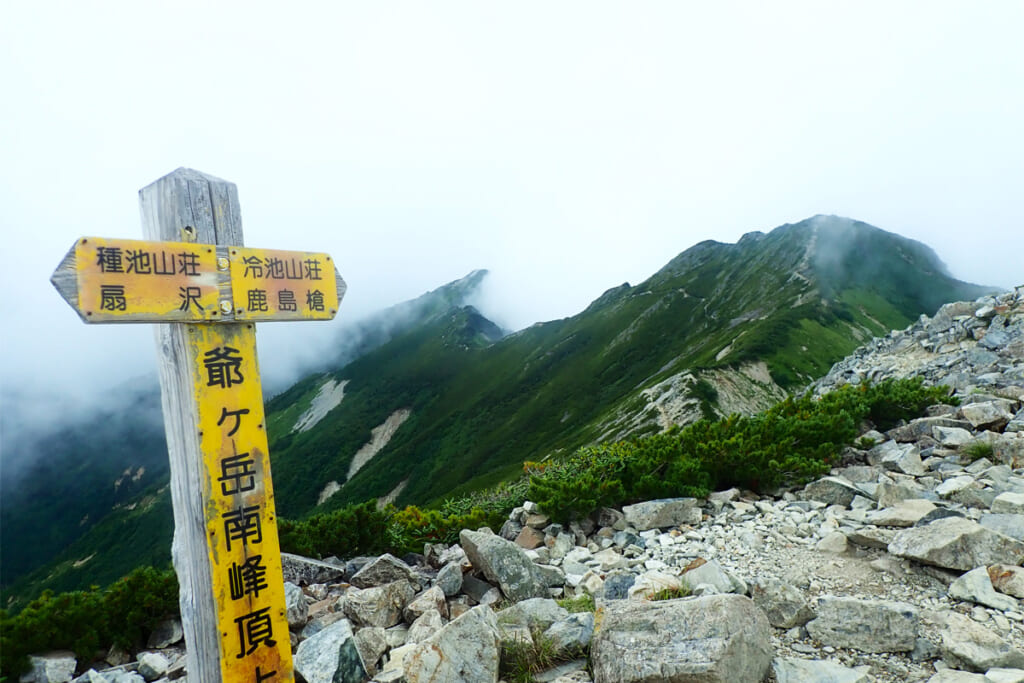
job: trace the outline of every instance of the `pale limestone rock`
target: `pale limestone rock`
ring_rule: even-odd
[[[700,598],[687,598],[655,602],[613,601],[606,605],[600,626],[591,643],[591,658],[595,683],[638,683],[642,681],[665,681],[715,683],[758,683],[765,677],[772,660],[771,628],[763,613],[748,597],[735,595],[716,595]]]
[[[979,566],[997,563],[1018,564],[1024,559],[1024,543],[989,530],[969,519],[958,517],[945,517],[924,526],[910,528],[899,532],[889,545],[888,549],[891,554],[946,568],[967,571]]]
[[[952,582],[948,589],[948,595],[953,598],[976,603],[1004,611],[1017,609],[1018,604],[1016,599],[996,592],[990,579],[988,569],[983,566],[967,572]]]
[[[499,638],[497,621],[494,613],[488,606],[477,606],[454,620],[418,646],[404,657],[403,668],[407,683],[431,683],[443,681],[447,683],[496,683],[498,679],[499,651]]]
[[[755,604],[763,610],[772,626],[787,629],[803,625],[815,616],[803,592],[793,586],[774,579],[762,578],[751,583],[750,588],[751,596]]]
[[[778,657],[771,662],[777,683],[868,683],[872,680],[867,671],[868,667],[860,667],[852,669],[831,661],[810,660],[788,657]]]
[[[817,617],[807,623],[806,627],[811,636],[827,645],[838,647],[847,647],[867,652],[896,652],[913,650],[916,643],[919,613],[917,608],[907,603],[892,601],[830,596],[822,596],[815,601],[813,608]]]
[[[350,623],[343,619],[335,623],[300,643],[294,655],[294,665],[297,672],[309,683],[363,683],[367,674]]]
[[[647,501],[623,507],[623,513],[628,524],[640,531],[672,527],[699,522],[699,509],[695,498],[672,498]],[[698,514],[696,518],[694,512]]]
[[[1024,567],[999,564],[988,567],[988,574],[993,587],[1000,592],[1017,598],[1024,599]]]
[[[493,583],[497,584],[505,596],[511,600],[518,601],[529,598],[549,596],[546,579],[521,548],[513,543],[491,534],[466,530],[462,530],[460,537],[461,544],[474,567],[481,572]]]

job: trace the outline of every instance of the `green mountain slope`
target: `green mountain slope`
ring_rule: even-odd
[[[769,405],[783,390],[800,388],[870,337],[904,325],[946,301],[975,297],[988,290],[952,279],[928,247],[855,221],[832,217],[817,217],[767,233],[751,233],[735,244],[701,243],[679,255],[644,283],[610,289],[578,316],[534,326],[490,345],[452,343],[456,339],[472,338],[475,310],[454,310],[328,375],[313,379],[269,404],[275,473],[282,515],[297,517],[314,510],[328,481],[341,488],[323,503],[324,509],[388,494],[399,503],[428,503],[515,474],[524,460],[538,460],[601,438],[630,436],[666,426],[657,388],[675,385],[674,401],[690,408],[675,411],[683,420],[699,416],[701,380],[712,387],[712,396],[739,382],[756,407]],[[286,421],[273,419],[329,381],[346,382],[346,398],[311,430],[298,434]],[[375,457],[349,478],[354,453],[371,440],[371,432],[399,409],[410,415]]]
[[[310,376],[267,402],[276,499],[280,516],[292,518],[384,495],[400,504],[427,504],[517,475],[524,461],[555,457],[584,444],[656,431],[706,415],[759,410],[818,376],[868,338],[902,327],[949,300],[973,299],[990,289],[955,281],[927,246],[848,219],[821,216],[763,233],[750,233],[735,244],[704,242],[684,251],[643,283],[611,288],[575,317],[538,324],[509,336],[469,305],[486,274],[483,270],[400,306],[340,343],[328,371]],[[63,588],[106,582],[121,564],[125,573],[141,558],[169,558],[166,491],[161,489],[164,479],[144,480],[145,502],[102,501],[84,525],[60,531],[62,552],[49,563],[36,558],[11,575],[5,566],[3,581],[6,595],[30,596],[46,585]],[[28,529],[11,538],[5,528],[2,552],[6,558],[30,538]],[[49,523],[43,510],[33,507],[37,529]],[[4,524],[20,513],[3,502]],[[89,496],[89,490],[61,489],[63,496]],[[81,443],[85,433],[68,433],[67,444]],[[125,470],[124,458],[113,458],[112,472]],[[115,539],[135,538],[130,551]],[[70,445],[54,462],[74,455]]]
[[[92,409],[82,408],[58,422],[49,434],[20,434],[15,414],[1,415],[4,438],[4,469],[0,484],[0,585],[5,595],[30,594],[42,585],[60,590],[105,583],[120,577],[138,561],[164,563],[170,560],[170,536],[173,529],[167,485],[169,467],[160,406],[159,388],[155,375],[127,382]],[[419,325],[473,296],[487,272],[477,270],[462,279],[342,328],[331,356],[323,361],[326,367],[339,367]],[[38,404],[38,399],[14,391],[9,403]],[[503,333],[495,328],[489,332],[497,338]]]

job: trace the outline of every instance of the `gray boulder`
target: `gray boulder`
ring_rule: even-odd
[[[448,598],[458,594],[462,587],[463,576],[460,564],[457,562],[449,562],[439,570],[435,580],[435,585],[441,588],[444,593]]]
[[[168,659],[161,654],[156,652],[142,652],[138,657],[138,673],[147,681],[155,681],[166,673],[171,665]]]
[[[154,649],[162,649],[179,642],[184,638],[181,620],[177,618],[172,618],[160,622],[152,632],[147,641],[147,648]]]
[[[287,553],[281,553],[283,577],[285,581],[300,585],[324,584],[340,580],[344,575],[344,568],[325,562]]]
[[[1015,417],[1012,409],[1013,403],[1008,400],[996,400],[969,404],[961,407],[960,411],[964,418],[977,430],[985,430],[1000,431]]]
[[[919,612],[915,607],[907,603],[879,600],[867,600],[847,597],[823,596],[817,599],[814,608],[817,617],[806,624],[809,635],[826,645],[851,648],[870,653],[909,651],[913,650],[917,637]]]
[[[343,619],[332,624],[299,644],[294,656],[294,668],[308,683],[361,683],[367,679],[367,672],[362,660],[350,623]]]
[[[868,683],[872,680],[867,671],[868,667],[860,667],[852,669],[831,661],[809,660],[787,657],[779,657],[772,661],[772,667],[777,683]]]
[[[427,611],[433,609],[439,612],[441,616],[447,618],[448,612],[445,594],[439,586],[435,585],[418,596],[407,605],[404,611],[405,620],[410,623],[414,621]]]
[[[848,481],[839,477],[827,476],[810,483],[804,489],[801,496],[805,499],[817,501],[830,505],[840,505],[847,508],[855,497],[861,494],[861,490]]]
[[[889,507],[874,511],[867,516],[867,523],[882,526],[907,527],[912,526],[929,513],[937,508],[931,501],[921,499],[905,499]]]
[[[948,589],[948,595],[953,598],[983,605],[1000,610],[1015,610],[1018,606],[1017,599],[998,593],[993,586],[987,567],[982,566],[967,572],[952,582]]]
[[[998,533],[1020,541],[1024,541],[1024,514],[983,514],[979,520],[979,524],[988,529]]]
[[[747,594],[747,586],[743,581],[726,571],[714,559],[702,563],[684,572],[682,578],[687,585],[694,587],[703,584],[709,584],[715,587],[717,593],[726,593]]]
[[[889,441],[869,451],[869,462],[886,470],[914,476],[923,476],[926,471],[920,457],[920,451],[917,445],[913,443],[905,444],[897,444],[893,441]]]
[[[955,427],[945,427],[936,425],[933,428],[932,436],[943,446],[953,448],[958,448],[969,442],[973,437],[972,433],[966,429]]]
[[[978,566],[998,563],[1019,564],[1024,560],[1024,543],[992,531],[969,519],[958,517],[949,517],[936,520],[927,525],[903,530],[896,534],[888,548],[889,553],[940,567],[968,571]]]
[[[798,589],[786,583],[770,578],[762,578],[752,582],[750,586],[751,597],[756,605],[762,609],[773,627],[787,629],[804,625],[815,616],[804,594]]]
[[[369,673],[375,672],[378,661],[388,649],[386,633],[384,629],[379,627],[367,627],[359,630],[355,635],[356,644],[361,660]]]
[[[554,599],[534,598],[516,603],[497,613],[497,622],[501,627],[512,626],[524,627],[528,630],[537,629],[542,631],[547,629],[554,623],[567,620],[571,614],[566,609],[558,605]]]
[[[344,601],[344,611],[346,616],[359,626],[376,626],[387,628],[398,624],[402,619],[402,613],[407,604],[415,597],[415,591],[408,581],[402,580],[380,586],[364,589],[351,589],[346,593]]]
[[[385,554],[368,563],[352,576],[350,583],[359,588],[368,588],[382,585],[402,580],[406,580],[415,585],[419,583],[419,579],[411,567],[401,560],[389,554]]]
[[[416,619],[410,626],[406,635],[406,642],[411,643],[419,643],[425,641],[443,628],[446,622],[445,620],[437,609],[430,609],[425,612]]]
[[[679,526],[685,524],[700,523],[700,512],[697,499],[692,498],[672,498],[647,501],[622,507],[626,523],[640,531]]]
[[[991,506],[991,512],[995,514],[1024,514],[1024,493],[1006,491],[996,496]]]
[[[538,597],[550,597],[546,578],[520,547],[511,542],[489,533],[466,530],[460,532],[460,542],[474,568],[482,572],[489,581],[497,585],[508,599],[515,601]]]
[[[982,673],[994,667],[1024,668],[1024,653],[992,631],[963,615],[948,610],[927,615],[928,624],[936,629],[941,640],[941,648],[945,661],[954,667]]]
[[[29,656],[29,671],[20,678],[20,683],[66,683],[72,680],[77,664],[74,654],[69,651],[56,651],[45,654]]]
[[[677,683],[758,683],[767,675],[772,659],[771,628],[763,613],[748,597],[729,594],[655,602],[639,601],[613,601],[606,605],[601,624],[591,643],[591,659],[595,683],[638,683],[642,681],[671,681]]]
[[[594,632],[595,618],[593,613],[588,612],[572,613],[564,620],[554,623],[544,632],[543,636],[548,639],[557,651],[582,651],[590,644]]]
[[[927,683],[994,683],[984,675],[965,672],[954,669],[942,669],[933,676],[928,679]]]
[[[290,582],[285,582],[284,585],[286,609],[287,620],[290,629],[300,629],[305,625],[308,618],[308,605],[302,590],[300,587]]]
[[[403,663],[404,675],[407,683],[495,683],[498,679],[499,655],[499,639],[497,622],[493,611],[488,606],[477,606],[453,621],[405,655]]]
[[[1019,598],[1024,599],[1024,567],[997,564],[988,567],[988,574],[994,588],[1001,593]]]

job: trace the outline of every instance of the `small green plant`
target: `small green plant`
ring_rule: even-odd
[[[649,601],[660,601],[688,597],[693,594],[691,588],[684,582],[679,588],[665,588],[654,592],[648,595]]]
[[[974,441],[965,446],[962,453],[972,462],[985,458],[992,458],[994,455],[994,449],[992,444],[986,441]]]
[[[869,450],[878,444],[875,439],[868,437],[860,437],[855,443],[856,448],[863,450]]]
[[[559,649],[551,638],[544,636],[541,629],[531,629],[532,638],[528,639],[521,637],[502,642],[499,667],[499,676],[511,683],[533,683],[535,674],[587,655],[584,648]]]
[[[575,597],[560,599],[556,601],[558,605],[571,613],[584,612],[595,612],[596,608],[594,597],[587,593],[583,593]]]

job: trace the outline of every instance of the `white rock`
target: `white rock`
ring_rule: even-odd
[[[976,603],[1004,611],[1016,609],[1018,604],[1016,599],[996,592],[990,579],[987,567],[982,566],[967,572],[958,578],[949,586],[948,595],[953,598]]]

